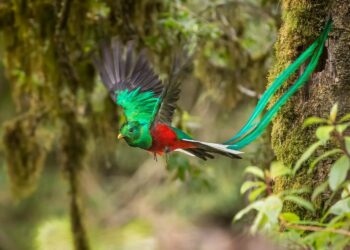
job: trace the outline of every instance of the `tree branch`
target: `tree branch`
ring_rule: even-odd
[[[62,138],[63,158],[64,158],[63,165],[64,169],[67,173],[70,192],[70,213],[71,231],[73,236],[74,246],[75,250],[90,250],[83,222],[79,201],[79,173],[82,167],[82,158],[85,153],[84,150],[84,143],[79,136],[84,130],[79,125],[74,110],[74,106],[61,103],[61,114],[66,126],[64,134]],[[59,3],[60,9],[57,16],[57,20],[54,37],[55,43],[55,51],[58,63],[63,76],[67,82],[67,85],[74,94],[77,90],[79,85],[79,81],[77,75],[69,57],[69,53],[64,38],[70,11],[73,0],[61,0]]]
[[[328,228],[316,226],[300,225],[288,223],[282,221],[282,225],[287,228],[295,229],[300,230],[306,231],[321,232],[328,232],[342,235],[350,237],[350,232],[344,229],[340,229]]]
[[[70,190],[70,214],[71,228],[73,235],[74,241],[74,245],[76,250],[87,250],[90,248],[89,247],[86,235],[86,231],[83,224],[80,207],[79,206],[79,199],[78,174],[76,170],[72,169],[68,169],[68,178]]]

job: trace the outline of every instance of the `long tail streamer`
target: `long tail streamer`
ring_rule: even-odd
[[[298,89],[305,84],[316,67],[320,57],[323,51],[325,42],[331,29],[332,21],[328,20],[322,33],[318,39],[312,44],[290,65],[279,75],[263,94],[258,103],[255,109],[245,125],[242,128],[236,135],[223,144],[232,144],[227,148],[238,150],[249,144],[261,135],[265,129],[279,110]],[[285,82],[299,67],[309,59],[311,59],[304,71],[298,79],[294,83],[275,103],[262,117],[259,122],[256,122],[257,118],[264,110],[276,92]]]

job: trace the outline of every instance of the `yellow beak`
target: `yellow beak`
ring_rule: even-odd
[[[124,136],[120,133],[119,133],[117,138],[120,139],[124,138]]]

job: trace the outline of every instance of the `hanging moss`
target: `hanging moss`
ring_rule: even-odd
[[[86,130],[82,124],[78,121],[75,113],[71,108],[67,108],[67,110],[64,110],[61,116],[64,122],[62,125],[61,148],[62,157],[61,160],[62,165],[65,171],[69,171],[72,169],[76,172],[80,171],[84,164],[84,159],[86,152],[86,147],[88,136]]]
[[[37,181],[41,173],[46,155],[45,143],[41,142],[44,138],[39,135],[38,126],[39,118],[34,114],[29,114],[7,122],[4,126],[5,129],[3,141],[6,146],[5,149],[5,154],[7,162],[7,169],[11,182],[11,188],[14,195],[18,198],[22,198],[31,194],[35,189],[37,185]],[[46,141],[50,139],[46,137]]]

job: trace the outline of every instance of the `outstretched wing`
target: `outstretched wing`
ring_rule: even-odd
[[[100,55],[94,59],[94,63],[99,72],[103,82],[109,92],[112,99],[123,108],[127,121],[152,122],[153,120],[153,112],[163,92],[163,85],[157,74],[156,75],[146,58],[144,51],[137,55],[133,50],[132,42],[129,42],[126,48],[122,48],[121,43],[114,38],[111,43],[102,45]]]
[[[155,110],[155,116],[154,123],[160,122],[161,123],[171,124],[172,119],[176,108],[176,103],[180,96],[181,73],[186,66],[189,61],[187,57],[184,63],[183,58],[176,56],[174,61],[172,65],[172,69],[171,69],[169,74],[169,78],[165,85],[158,104]],[[181,57],[185,57],[182,54]]]

